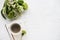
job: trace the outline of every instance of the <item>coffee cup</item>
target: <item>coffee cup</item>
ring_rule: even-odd
[[[21,40],[22,34],[21,36],[22,31],[21,26],[19,22],[13,22],[8,25],[9,27],[9,32],[13,35],[16,40]]]

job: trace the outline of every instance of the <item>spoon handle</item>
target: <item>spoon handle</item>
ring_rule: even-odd
[[[7,31],[10,38],[10,40],[12,40],[11,37],[11,36],[8,30],[6,24],[5,27]]]
[[[13,33],[12,35],[11,33],[13,40],[15,40],[14,35],[13,37]]]
[[[10,40],[12,40],[13,37],[13,40],[15,40],[15,39],[12,33],[11,36],[6,25],[5,26],[5,27],[7,31],[10,38]],[[12,35],[12,39],[11,37]]]

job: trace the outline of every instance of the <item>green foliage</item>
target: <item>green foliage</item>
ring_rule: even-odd
[[[21,5],[25,2],[22,0],[18,0],[18,4]]]
[[[14,14],[13,9],[10,13],[9,11],[8,18],[10,19],[14,18]]]
[[[18,15],[15,15],[17,16],[22,13],[21,13],[23,10],[27,10],[28,9],[28,6],[27,3],[24,2],[23,0],[18,0],[18,1],[17,0],[13,0],[12,4],[11,2],[9,2],[10,0],[5,0],[2,10],[3,10],[2,13],[4,15],[6,14],[6,17],[8,17],[10,19],[14,18],[15,16],[14,15],[18,13]],[[13,10],[15,10],[13,11]],[[16,11],[14,12],[14,11]],[[16,12],[16,13],[15,13]]]
[[[27,3],[23,3],[23,9],[26,10],[28,9],[28,7]]]
[[[26,33],[26,31],[24,30],[22,30],[22,35],[23,37]]]

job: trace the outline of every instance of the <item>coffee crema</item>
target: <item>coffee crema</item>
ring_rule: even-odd
[[[11,31],[15,33],[19,32],[21,30],[21,26],[19,24],[15,23],[11,25]]]

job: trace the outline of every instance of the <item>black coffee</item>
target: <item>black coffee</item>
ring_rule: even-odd
[[[16,23],[15,23],[13,24],[12,24],[11,28],[12,32],[16,33],[20,31],[21,29],[20,25]]]

